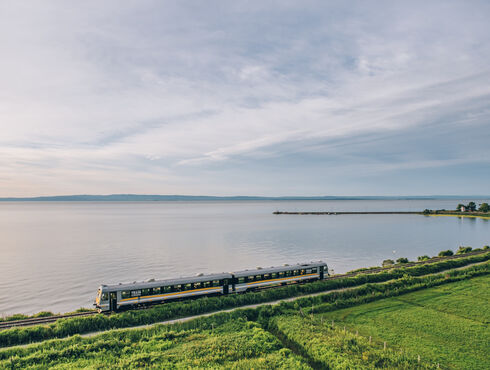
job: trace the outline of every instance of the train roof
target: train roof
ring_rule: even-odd
[[[192,283],[215,280],[230,279],[234,276],[236,277],[240,277],[285,271],[318,267],[328,265],[322,261],[314,261],[316,262],[303,263],[273,267],[250,269],[228,273],[212,274],[205,275],[201,274],[191,277],[183,277],[171,279],[166,279],[158,280],[152,279],[145,281],[125,283],[102,285],[101,288],[104,291],[110,291],[133,290],[152,288],[158,287]]]
[[[153,288],[162,286],[166,286],[184,284],[216,280],[229,279],[233,276],[229,273],[221,273],[219,274],[209,274],[207,275],[201,274],[191,277],[183,277],[171,279],[167,279],[159,280],[151,279],[147,281],[136,282],[130,283],[123,283],[107,285],[101,285],[103,291],[126,290],[133,290],[149,288]]]
[[[327,266],[326,262],[320,261],[315,261],[317,262],[302,263],[290,265],[286,265],[274,267],[261,268],[244,270],[231,273],[236,277],[240,277],[256,275],[262,275],[262,274],[293,270],[298,269],[303,269],[323,266]]]

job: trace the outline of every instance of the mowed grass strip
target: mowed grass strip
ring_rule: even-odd
[[[322,314],[324,321],[333,321],[340,326],[347,326],[349,331],[357,331],[364,336],[372,336],[375,341],[382,342],[387,341],[389,346],[402,349],[426,359],[437,362],[446,367],[460,369],[490,369],[490,334],[488,323],[490,318],[489,299],[490,277],[487,275],[466,280],[379,301]]]

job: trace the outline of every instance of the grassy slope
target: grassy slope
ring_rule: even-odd
[[[296,307],[252,310],[218,315],[173,325],[160,325],[147,329],[110,331],[90,338],[73,337],[63,340],[52,340],[24,347],[0,350],[0,368],[52,367],[62,368],[101,367],[126,367],[149,366],[169,368],[208,367],[249,368],[308,368],[308,364],[321,364],[336,368],[435,368],[437,363],[455,368],[488,368],[490,363],[486,346],[489,340],[488,325],[489,276],[486,275],[349,308],[320,314],[301,316]],[[273,335],[254,322],[247,322],[245,317],[259,322],[279,337]],[[304,299],[319,308],[324,302]],[[388,351],[382,349],[382,341],[388,341]],[[333,318],[336,322],[334,329],[328,326]],[[287,342],[281,332],[297,344]],[[343,333],[344,322],[350,332]],[[368,335],[373,335],[373,343],[368,342]],[[417,354],[421,354],[422,362],[417,362]],[[300,357],[285,346],[305,356]],[[365,337],[354,335],[356,330]]]
[[[490,368],[490,354],[488,347],[490,336],[488,325],[490,318],[489,304],[490,300],[490,276],[476,278],[433,288],[350,308],[327,313],[324,316],[326,320],[334,320],[340,325],[346,325],[351,331],[358,330],[361,335],[367,336],[371,335],[376,341],[387,341],[390,345],[405,349],[415,355],[420,354],[422,358],[428,358],[454,368]]]
[[[160,325],[150,329],[130,330],[111,332],[93,338],[82,338],[78,336],[63,341],[57,340],[45,342],[32,347],[14,351],[4,361],[0,360],[0,368],[8,368],[12,365],[17,368],[96,368],[122,368],[151,367],[162,368],[217,367],[245,369],[256,368],[285,368],[306,369],[310,368],[304,360],[287,349],[283,348],[279,340],[255,323],[238,319],[215,325],[210,329],[175,328],[171,330],[166,326]]]

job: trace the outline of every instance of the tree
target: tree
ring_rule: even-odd
[[[490,207],[488,203],[482,203],[479,208],[480,213],[481,212],[485,212],[485,213],[490,211]]]
[[[431,258],[427,255],[422,255],[424,256],[419,256],[417,257],[418,261],[425,261],[430,259]]]
[[[423,212],[423,214],[429,214],[432,212],[428,209],[425,209]]]
[[[400,257],[402,258],[397,259],[396,262],[400,264],[408,263],[409,262],[408,258]]]
[[[389,266],[394,265],[395,262],[393,260],[389,259],[386,260],[385,259],[382,263],[382,266],[385,267]]]
[[[452,250],[447,250],[439,252],[438,256],[440,257],[447,256],[452,256],[454,254]]]
[[[468,203],[467,207],[469,211],[476,211],[476,205],[475,203],[471,201],[471,202]]]
[[[461,208],[464,207],[465,207],[465,205],[460,203],[460,204],[457,205],[456,210],[461,211]]]

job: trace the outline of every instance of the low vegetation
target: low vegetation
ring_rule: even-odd
[[[273,318],[270,323],[270,330],[294,348],[312,363],[317,364],[316,368],[347,369],[395,368],[418,369],[428,369],[437,367],[436,363],[426,360],[418,362],[418,357],[406,352],[384,347],[384,343],[372,342],[367,338],[342,329],[330,322],[323,321],[321,317],[301,317],[297,315],[285,315]]]
[[[488,348],[490,337],[488,330],[490,315],[488,308],[490,293],[488,289],[490,278],[487,276],[479,277],[412,293],[363,305],[330,312],[317,317],[316,320],[333,321],[340,327],[346,326],[348,331],[355,331],[366,338],[370,336],[379,343],[387,341],[390,347],[400,348],[412,358],[419,357],[432,363],[439,363],[447,367],[459,369],[482,369],[490,367]]]
[[[249,321],[245,318],[229,315],[213,318],[185,325],[181,324],[169,326],[160,325],[149,329],[113,331],[91,338],[83,338],[76,336],[66,340],[51,341],[27,348],[0,352],[0,368],[25,368],[29,367],[60,368],[124,368],[147,367],[167,368],[212,367],[223,367],[240,369],[261,368],[284,368],[305,369],[310,368],[305,360],[288,349],[283,347],[280,341],[270,333],[261,328],[259,324]]]
[[[417,317],[424,311],[407,313],[406,320],[395,321],[399,332],[416,343],[420,331],[431,330],[432,325],[442,328],[444,315],[453,315],[471,321],[488,324],[485,310],[477,305],[488,304],[488,297],[484,297],[471,309],[461,304],[488,283],[489,261],[482,264],[438,274],[418,277],[407,275],[381,283],[371,283],[345,290],[283,302],[274,306],[267,305],[252,309],[239,309],[229,313],[222,313],[172,325],[157,325],[149,328],[113,330],[91,337],[83,338],[78,335],[65,339],[56,339],[28,346],[0,350],[0,368],[25,368],[29,367],[60,368],[156,367],[161,368],[217,367],[232,368],[315,368],[322,367],[335,369],[354,368],[438,368],[438,361],[443,367],[447,364],[429,352],[422,352],[408,343],[394,341],[388,330],[369,334],[368,329],[376,326],[373,321],[389,328],[395,313],[388,308],[377,315],[370,305],[388,306],[394,302],[406,302],[406,308],[430,305],[431,316]],[[480,353],[485,333],[457,323],[448,331],[449,335],[459,335],[457,340],[461,342],[476,338],[473,350],[466,344],[462,351],[470,351],[470,356]],[[371,324],[364,326],[355,320],[364,314],[371,315]],[[344,315],[339,313],[358,310],[358,314]],[[344,333],[342,319],[348,328]],[[460,363],[471,364],[473,359]],[[474,292],[466,289],[474,285]],[[482,365],[488,364],[488,360],[483,359]],[[450,340],[444,343],[456,344]],[[385,350],[384,341],[389,344]]]
[[[0,347],[29,343],[48,339],[65,337],[71,335],[154,323],[172,319],[243,306],[251,304],[268,302],[281,299],[315,293],[360,286],[370,283],[378,283],[409,276],[415,277],[438,272],[479,262],[487,261],[490,257],[490,252],[477,255],[434,263],[417,265],[412,267],[386,270],[375,274],[363,274],[352,277],[320,281],[301,285],[293,285],[285,287],[267,290],[262,292],[222,297],[209,297],[196,300],[170,303],[153,307],[145,310],[124,312],[108,316],[96,315],[85,317],[62,319],[48,325],[43,325],[21,328],[14,328],[0,331]]]

